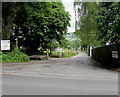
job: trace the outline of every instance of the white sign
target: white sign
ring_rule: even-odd
[[[1,40],[1,50],[10,50],[10,40]]]
[[[118,51],[112,51],[112,57],[114,58],[118,58]]]

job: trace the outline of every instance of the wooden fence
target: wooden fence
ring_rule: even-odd
[[[96,61],[104,65],[105,66],[113,67],[116,68],[120,67],[119,64],[120,66],[120,44],[112,44],[114,45],[110,45],[102,47],[92,49],[92,58]]]

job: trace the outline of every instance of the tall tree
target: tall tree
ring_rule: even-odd
[[[97,39],[97,35],[96,33],[97,29],[97,25],[94,21],[94,16],[98,10],[97,11],[98,7],[97,4],[94,2],[83,2],[79,3],[75,3],[75,5],[77,4],[81,7],[78,7],[77,12],[78,10],[78,15],[77,26],[79,26],[75,28],[80,28],[76,30],[76,35],[80,38],[82,45],[91,46],[95,47],[100,45],[99,41]]]
[[[108,43],[106,42],[113,43],[120,43],[120,30],[119,32],[120,28],[120,1],[118,2],[105,2],[99,3],[99,5],[100,7],[98,12],[96,16],[96,21],[98,24],[98,28],[99,38],[102,42],[104,44]]]
[[[16,5],[16,3],[8,3],[10,4],[6,3],[7,4],[2,3],[2,39],[9,39],[13,31],[12,25],[13,26],[14,25],[13,21],[15,18],[17,10],[18,12],[18,7],[14,5]]]
[[[13,30],[13,32],[11,36],[13,39],[13,40],[17,37],[19,41],[19,46],[23,46],[27,48],[27,52],[32,52],[37,51],[38,47],[40,47],[43,49],[49,48],[51,42],[56,40],[57,41],[59,42],[62,38],[63,36],[67,31],[67,26],[69,26],[70,25],[69,20],[70,22],[70,17],[68,12],[66,12],[61,2],[24,2],[17,2],[13,4],[18,8],[14,15],[14,13],[13,10],[10,6],[8,10],[12,10],[10,14],[6,15],[4,12],[9,4],[7,1],[7,3],[3,3],[3,13],[4,15],[3,19],[8,18],[8,16],[12,18],[11,15],[12,13],[14,16],[14,17],[12,21],[11,20],[11,25],[10,25]],[[12,4],[14,3],[10,3]],[[4,28],[4,25],[3,26]]]

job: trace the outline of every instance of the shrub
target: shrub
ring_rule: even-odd
[[[2,61],[5,62],[25,62],[30,61],[29,56],[28,56],[25,54],[21,52],[17,49],[15,49],[11,52],[6,53],[2,53]]]

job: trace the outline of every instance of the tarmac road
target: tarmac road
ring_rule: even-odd
[[[89,78],[88,77],[94,78],[93,77],[101,78],[99,77],[110,78],[116,78],[117,80],[118,76],[118,72],[104,68],[98,63],[93,60],[88,56],[84,53],[82,51],[79,55],[69,58],[49,58],[49,60],[45,61],[34,61],[22,63],[11,63],[13,62],[3,63],[2,66],[2,71],[5,72],[14,72],[21,73],[34,74],[57,75],[74,76],[85,77]]]
[[[31,95],[38,95],[60,95],[58,94],[65,95],[78,95],[76,94],[83,95],[117,95],[118,93],[118,72],[104,68],[98,63],[93,60],[88,56],[84,53],[81,52],[79,55],[69,58],[50,58],[49,60],[45,61],[34,61],[22,63],[4,63],[2,64],[3,68],[3,80],[2,78],[3,84],[3,93],[4,95],[9,94],[14,95],[26,95],[24,94]]]
[[[23,75],[19,75],[3,74],[3,89],[2,91],[3,95],[117,95],[118,93],[118,85],[116,80],[112,79],[98,79],[80,78],[76,78],[56,76],[45,76]]]

